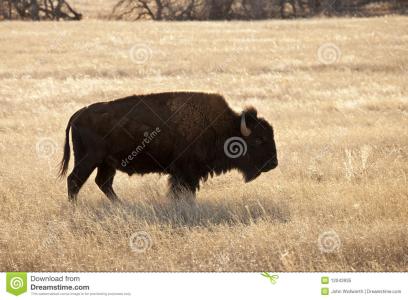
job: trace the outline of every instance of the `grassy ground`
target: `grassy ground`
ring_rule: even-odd
[[[408,55],[408,30],[404,16],[367,19],[347,19],[212,23],[136,23],[89,21],[74,23],[0,23],[0,270],[63,271],[337,271],[408,271],[408,192],[407,188],[408,156],[408,89],[407,85]],[[61,157],[66,123],[75,110],[91,103],[129,95],[171,90],[213,91],[223,93],[236,111],[251,103],[274,125],[280,163],[279,168],[245,185],[238,173],[233,172],[208,181],[199,192],[196,206],[171,202],[165,198],[166,178],[157,176],[131,177],[121,174],[115,177],[114,187],[124,200],[122,205],[112,205],[94,185],[94,173],[81,191],[78,205],[74,207],[67,202],[65,181],[58,180],[56,166]]]

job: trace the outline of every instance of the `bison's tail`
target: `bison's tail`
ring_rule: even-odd
[[[60,163],[59,178],[61,178],[66,175],[67,170],[68,168],[70,157],[70,153],[69,134],[72,122],[83,109],[82,109],[78,111],[73,115],[72,115],[68,122],[66,129],[65,141],[63,157]]]

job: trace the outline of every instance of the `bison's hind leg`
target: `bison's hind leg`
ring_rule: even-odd
[[[95,168],[95,165],[90,161],[86,161],[86,160],[82,162],[81,162],[75,166],[73,170],[67,179],[68,192],[68,196],[70,201],[76,201],[77,197],[77,195],[82,186],[88,178]]]
[[[112,167],[105,163],[102,163],[102,164],[98,166],[97,173],[95,180],[96,183],[103,193],[113,202],[120,200],[114,191],[112,186],[114,177],[116,173],[116,168]]]
[[[74,154],[75,162],[74,168],[70,174],[67,179],[68,192],[68,196],[70,201],[76,201],[79,191],[85,182],[97,166],[97,159],[95,154],[90,155],[87,148],[82,139],[80,130],[74,126],[72,128],[72,138]]]

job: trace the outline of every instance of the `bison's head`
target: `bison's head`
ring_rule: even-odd
[[[237,162],[239,170],[243,173],[246,182],[252,181],[256,178],[263,172],[267,172],[277,167],[278,163],[276,147],[274,137],[273,127],[263,118],[258,118],[256,109],[252,108],[249,108],[242,112],[240,119],[240,128],[241,138],[245,141],[246,153],[240,157],[239,157]]]

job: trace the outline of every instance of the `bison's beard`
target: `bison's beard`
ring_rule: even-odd
[[[258,177],[260,176],[261,172],[258,170],[250,170],[252,171],[247,171],[243,172],[244,179],[246,183],[250,182],[254,180]]]

